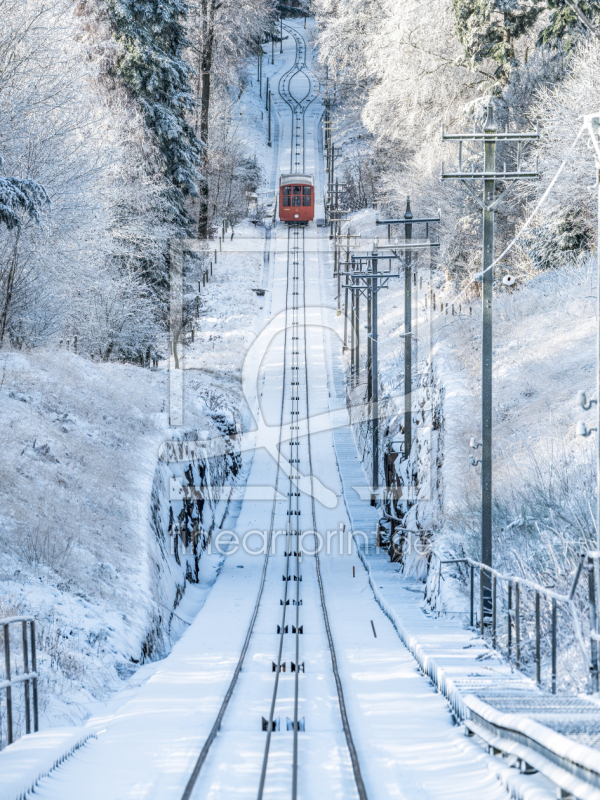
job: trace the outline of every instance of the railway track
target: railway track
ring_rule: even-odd
[[[211,747],[216,739],[240,675],[264,597],[265,582],[269,574],[280,568],[272,546],[276,517],[282,512],[278,507],[279,488],[287,487],[287,498],[283,585],[280,622],[277,627],[276,655],[272,665],[274,676],[269,715],[263,722],[266,736],[256,800],[262,800],[268,788],[271,745],[278,726],[277,707],[282,673],[287,669],[284,655],[289,630],[293,635],[291,670],[293,674],[293,702],[291,770],[291,799],[297,800],[299,783],[299,738],[305,727],[304,719],[300,717],[301,677],[304,673],[302,638],[304,632],[302,587],[301,512],[308,504],[312,530],[316,530],[316,513],[314,496],[302,498],[294,479],[303,456],[307,457],[312,484],[312,459],[310,430],[304,442],[299,439],[299,416],[310,417],[307,348],[305,228],[299,225],[289,225],[287,232],[285,323],[282,389],[279,424],[279,452],[267,550],[254,609],[236,668],[210,733],[199,755],[182,796],[182,800],[201,798],[199,779]],[[314,100],[313,83],[306,71],[306,42],[298,31],[285,24],[285,28],[294,38],[296,47],[294,65],[281,77],[278,87],[279,94],[289,107],[291,116],[290,170],[297,172],[305,169],[305,113]],[[314,564],[333,675],[337,692],[340,716],[359,800],[368,800],[349,723],[328,615],[317,546],[314,546]],[[299,100],[292,92],[291,82],[301,73],[309,83],[306,92]],[[283,470],[282,459],[288,459],[289,466]]]
[[[280,79],[278,86],[278,92],[290,109],[291,117],[290,172],[295,173],[303,172],[305,168],[306,155],[305,150],[305,117],[307,109],[318,96],[313,92],[313,82],[307,69],[306,60],[306,42],[300,33],[288,25],[283,25],[284,29],[295,39],[296,51],[294,63],[290,68]],[[308,84],[305,95],[298,99],[291,91],[291,81],[299,75],[305,77]]]

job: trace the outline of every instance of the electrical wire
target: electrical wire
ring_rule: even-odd
[[[498,257],[484,270],[471,279],[454,298],[446,302],[446,306],[454,304],[459,301],[470,287],[481,279],[485,273],[497,266],[521,237],[528,228],[552,190],[561,173],[571,157],[576,146],[583,133],[587,129],[585,123],[580,129],[576,137],[570,146],[559,167],[548,186],[524,224]],[[429,321],[431,325],[438,319],[446,315],[441,310],[440,313]]]

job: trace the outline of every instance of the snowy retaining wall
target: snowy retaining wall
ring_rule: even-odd
[[[187,583],[197,583],[200,559],[212,539],[213,532],[221,527],[226,516],[232,487],[240,474],[242,456],[234,451],[236,424],[228,421],[219,425],[223,431],[226,452],[213,456],[198,444],[208,438],[206,432],[189,431],[163,445],[156,467],[151,496],[151,524],[155,539],[152,555],[152,573],[154,577],[154,600],[161,610],[142,647],[141,663],[165,651],[169,639],[173,613],[184,595]]]
[[[403,459],[404,415],[404,396],[383,383],[380,389],[380,439],[381,456],[380,485],[387,486],[382,511],[400,520],[394,537],[395,559],[401,564],[404,574],[426,580],[428,567],[427,551],[439,519],[443,434],[443,419],[442,406],[445,392],[428,363],[423,373],[414,379],[418,384],[412,394],[412,447],[409,459]],[[369,408],[363,397],[358,396],[365,388],[361,386],[348,393],[347,398],[355,441],[368,476],[372,470],[371,424],[369,417]]]

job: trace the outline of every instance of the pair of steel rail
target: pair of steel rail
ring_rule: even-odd
[[[300,409],[299,375],[300,353],[294,350],[293,342],[300,339],[288,341],[290,327],[287,316],[291,314],[291,329],[299,337],[301,311],[303,316],[304,362],[304,383],[307,425],[309,430],[307,439],[309,470],[312,484],[312,465],[307,351],[306,294],[305,231],[301,225],[289,225],[288,231],[286,305],[282,400],[280,414],[280,438],[283,431],[285,398],[285,380],[290,384],[292,401],[291,419],[298,421]],[[285,586],[277,661],[275,665],[275,677],[257,800],[262,800],[266,784],[271,738],[282,663],[283,641],[288,603],[291,558],[295,559],[295,659],[292,783],[292,800],[297,800],[299,767],[298,760],[300,649],[300,589],[299,492],[294,491],[294,482],[289,476],[288,526],[286,541],[286,563]],[[190,800],[209,751],[216,737],[237,682],[249,645],[261,602],[269,563],[282,456],[279,451],[269,540],[256,602],[237,666],[212,729],[200,753],[181,799]],[[284,26],[296,40],[296,56],[294,66],[280,79],[278,91],[290,108],[292,120],[291,133],[290,167],[292,171],[300,169],[297,150],[300,142],[297,129],[301,127],[302,171],[305,165],[304,122],[306,110],[315,98],[310,98],[313,83],[308,75],[309,87],[306,96],[299,101],[293,98],[290,91],[290,82],[294,75],[306,68],[306,43],[300,34],[288,26]],[[321,603],[337,692],[341,718],[358,794],[359,800],[368,800],[350,727],[327,609],[318,552],[315,547],[315,563]],[[299,440],[291,435],[290,462],[299,459]],[[311,491],[312,528],[316,530],[316,511],[314,497]],[[299,302],[300,294],[298,288],[302,277],[302,307]],[[290,366],[288,355],[289,348],[292,361]]]

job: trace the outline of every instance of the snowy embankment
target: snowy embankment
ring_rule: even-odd
[[[227,513],[227,501],[208,498],[184,507],[182,501],[169,502],[169,478],[174,473],[197,486],[223,485],[241,479],[239,457],[232,454],[210,460],[199,457],[175,466],[159,459],[160,446],[166,441],[211,438],[238,432],[248,422],[240,384],[241,356],[257,325],[257,314],[264,301],[251,290],[262,278],[262,232],[251,230],[257,251],[250,256],[224,252],[219,257],[208,285],[202,289],[198,333],[186,367],[184,426],[176,430],[168,425],[168,372],[162,365],[156,372],[124,364],[94,362],[65,351],[3,352],[0,362],[0,426],[3,448],[0,511],[0,617],[22,612],[37,617],[41,727],[79,723],[115,691],[137,681],[137,666],[164,656],[181,635],[201,605],[203,589],[213,581],[219,564],[213,556],[202,568],[202,546]],[[197,552],[182,553],[181,541],[174,555],[169,534],[174,519],[199,532]],[[200,585],[181,603],[191,581]],[[21,719],[17,716],[15,734],[20,735]]]
[[[524,576],[567,593],[579,553],[594,546],[595,533],[589,499],[595,486],[594,437],[574,437],[578,420],[595,426],[595,412],[585,412],[575,402],[579,388],[594,397],[596,265],[583,259],[579,265],[543,272],[508,289],[497,280],[494,303],[494,565],[508,574]],[[480,470],[469,463],[471,437],[480,440],[480,380],[481,302],[476,295],[453,302],[455,293],[445,282],[444,272],[431,269],[421,256],[413,286],[413,319],[417,320],[413,359],[413,449],[410,467],[396,465],[402,490],[394,508],[408,530],[402,536],[404,572],[426,578],[427,560],[413,547],[417,538],[443,557],[479,556]],[[397,281],[380,294],[379,337],[380,394],[384,449],[398,450],[403,436],[403,281]],[[467,607],[466,585],[461,591],[448,575],[445,582],[431,582],[443,596],[429,597],[437,609]],[[375,227],[375,211],[363,211],[350,220],[350,233],[362,233],[361,252],[371,250],[374,236],[382,237],[382,228]],[[364,424],[355,429],[367,466],[370,459],[369,435]]]

